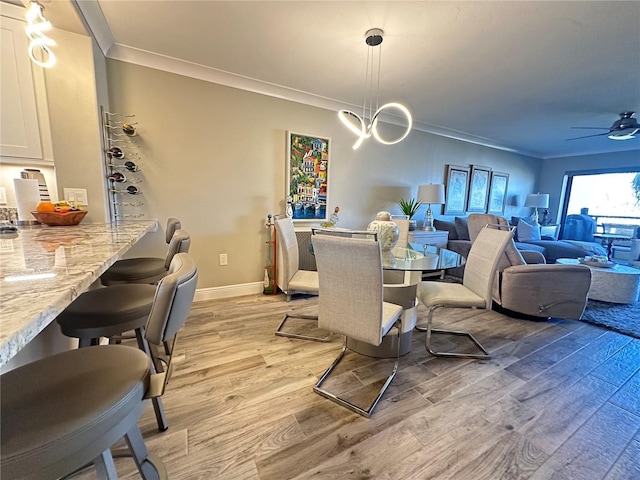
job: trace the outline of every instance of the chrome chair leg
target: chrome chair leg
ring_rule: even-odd
[[[432,328],[432,322],[433,314],[436,309],[446,307],[445,305],[432,305],[429,310],[426,327],[416,326],[415,328],[421,331],[427,331],[425,346],[428,352],[436,356],[487,359],[491,358],[486,350],[476,339],[473,335],[467,332]],[[436,351],[431,348],[431,343],[432,333],[449,335],[466,336],[484,353],[482,354],[462,353],[454,352]]]
[[[347,349],[347,337],[345,337],[341,351],[338,356],[320,378],[313,388],[314,392],[367,418],[370,417],[395,376],[398,369],[400,354],[400,348],[401,322],[396,323],[397,335],[397,347],[395,363],[392,371],[381,388],[372,404],[366,410],[328,391],[321,388],[321,386],[342,359]]]
[[[283,319],[275,331],[275,335],[284,337],[315,341],[322,342],[329,342],[331,338],[331,333],[329,333],[324,337],[316,337],[308,335],[298,334],[285,331],[283,328],[288,319],[293,318],[291,319],[313,320],[317,323],[318,319],[318,315],[295,315],[285,314]]]

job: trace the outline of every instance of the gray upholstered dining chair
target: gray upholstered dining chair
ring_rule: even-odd
[[[400,341],[402,307],[383,301],[383,276],[380,246],[374,235],[368,238],[325,235],[313,235],[312,240],[318,270],[320,294],[319,299],[319,326],[329,331],[345,335],[342,348],[338,356],[320,378],[313,388],[315,392],[365,417],[370,417],[397,372],[400,353]],[[376,346],[380,345],[386,334],[397,334],[397,349],[394,367],[369,407],[363,408],[321,387],[343,358],[347,349],[347,339],[350,338]]]
[[[586,306],[592,279],[590,269],[584,265],[546,264],[544,256],[536,252],[519,251],[512,239],[508,244],[499,262],[493,286],[493,305],[499,305],[503,312],[509,314],[515,313],[544,319],[552,317],[570,319],[580,319]],[[487,224],[495,224],[504,229],[509,227],[507,220],[503,217],[489,214],[471,214],[468,218],[469,233],[472,245],[478,233]],[[538,255],[537,261],[534,255]]]
[[[141,477],[145,479],[166,478],[166,471],[160,461],[153,458],[147,451],[137,422],[144,409],[144,400],[162,395],[172,372],[171,357],[162,360],[166,364],[162,371],[154,372],[153,366],[161,360],[155,358],[153,363],[142,350],[122,345],[105,345],[67,351],[25,365],[0,376],[1,395],[0,400],[0,467],[3,478],[51,479],[65,477],[94,463],[100,479],[117,479],[111,448],[120,438],[124,437]],[[170,337],[174,339],[187,318],[194,296],[197,279],[196,265],[187,254],[181,253],[174,258],[169,273],[158,285],[145,330],[145,340],[156,347]]]
[[[513,237],[513,230],[501,230],[487,226],[481,230],[472,246],[466,261],[464,275],[462,284],[432,281],[424,281],[418,284],[417,295],[421,302],[429,309],[426,326],[416,325],[417,330],[426,330],[426,349],[433,355],[441,356],[475,358],[485,359],[490,358],[488,352],[475,338],[472,333],[432,328],[433,315],[438,308],[459,308],[490,309],[492,304],[492,293],[493,281],[501,258],[507,246]],[[480,354],[436,351],[431,348],[431,338],[433,333],[463,336],[468,337],[484,353]]]
[[[398,227],[399,234],[397,243],[392,250],[394,256],[400,256],[403,251],[400,249],[407,248],[408,244],[408,237],[410,225],[410,220],[408,215],[391,215],[391,219]]]
[[[287,301],[291,300],[293,294],[305,294],[318,295],[318,275],[316,271],[299,270],[299,247],[291,218],[281,215],[275,218],[277,257],[277,286],[287,295]],[[310,315],[286,313],[276,330],[274,335],[285,337],[324,342],[328,342],[331,337],[330,332],[320,337],[285,330],[285,326],[288,320],[293,319],[317,323],[318,315]]]
[[[105,287],[87,291],[74,300],[56,319],[63,334],[70,337],[78,338],[80,348],[99,344],[100,337],[113,338],[131,330],[135,332],[138,348],[146,353],[153,361],[157,360],[158,355],[154,348],[150,347],[147,338],[149,325],[158,324],[150,320],[153,314],[157,315],[158,308],[168,309],[173,308],[170,303],[177,293],[175,284],[177,270],[184,270],[184,264],[192,265],[195,276],[195,264],[187,253],[179,253],[174,256],[166,276],[160,279],[157,286],[142,284],[128,284]],[[160,397],[153,397],[152,402],[159,430],[164,431],[169,427]],[[195,292],[195,279],[191,280],[184,272],[182,282],[190,281],[189,288],[193,287]],[[162,372],[163,365],[156,361],[153,367]],[[164,349],[166,354],[171,355],[172,346]],[[161,342],[170,342],[172,337],[168,336]],[[163,302],[159,308],[158,302]]]
[[[181,252],[188,253],[190,246],[190,237],[188,233],[180,228],[180,222],[174,218],[170,218],[167,224],[166,237],[168,245],[167,255],[163,258],[157,257],[140,257],[118,260],[103,273],[100,278],[102,284],[106,286],[128,283],[135,283],[150,284],[155,283],[166,274],[174,254]]]

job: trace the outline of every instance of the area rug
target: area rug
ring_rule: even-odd
[[[592,300],[588,300],[587,306],[581,320],[591,323],[635,337],[640,339],[640,301],[633,304],[618,304]]]

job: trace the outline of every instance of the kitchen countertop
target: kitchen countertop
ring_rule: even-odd
[[[19,233],[13,238],[7,235],[0,236],[0,366],[4,364],[54,320],[58,314],[100,277],[103,272],[117,260],[148,232],[157,228],[157,220],[127,221],[110,224],[81,224],[76,226],[50,227],[44,225],[32,227],[19,227]]]

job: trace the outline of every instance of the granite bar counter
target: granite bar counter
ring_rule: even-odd
[[[5,235],[0,236],[0,366],[4,365],[56,318],[59,313],[96,281],[105,270],[121,257],[148,232],[158,228],[155,220],[127,221],[110,224],[82,224],[75,226],[52,227],[46,226],[20,227],[17,235],[13,237]]]

